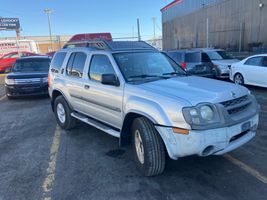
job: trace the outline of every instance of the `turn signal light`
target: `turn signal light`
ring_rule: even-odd
[[[186,129],[176,128],[177,127],[173,128],[173,132],[177,134],[189,135],[187,134],[189,134],[189,130]]]
[[[50,72],[48,75],[48,87],[51,87],[52,82]]]

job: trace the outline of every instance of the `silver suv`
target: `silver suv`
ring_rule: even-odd
[[[175,160],[182,157],[193,155],[205,156],[214,155],[221,155],[233,150],[248,142],[255,136],[259,118],[259,106],[255,99],[246,88],[230,83],[194,76],[189,76],[170,58],[143,42],[134,42],[104,41],[88,41],[87,47],[62,49],[55,54],[50,67],[49,80],[49,91],[51,98],[52,107],[59,125],[64,129],[70,129],[74,128],[77,120],[82,121],[118,138],[121,146],[132,144],[135,160],[139,169],[148,177],[162,173],[165,167],[165,154]]]

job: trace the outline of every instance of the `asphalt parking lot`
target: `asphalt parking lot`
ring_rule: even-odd
[[[57,127],[55,118],[51,110],[49,98],[45,97],[9,100],[4,96],[3,75],[0,75],[0,200],[33,200],[42,199],[46,200],[99,199],[179,199],[209,199],[214,200],[229,199],[252,200],[250,199],[266,200],[267,196],[267,95],[267,89],[253,87],[249,87],[255,95],[261,106],[260,123],[257,136],[254,140],[235,151],[222,157],[214,157],[200,158],[195,156],[181,159],[177,161],[168,161],[164,174],[151,178],[142,177],[136,169],[130,149],[118,149],[118,140],[94,128],[82,123],[75,129],[69,132],[64,131]]]

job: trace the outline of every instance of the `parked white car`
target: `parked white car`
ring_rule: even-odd
[[[260,55],[255,55],[247,58],[237,63],[236,63],[231,66],[230,79],[237,84],[243,85],[244,84],[258,86],[267,88],[267,54],[262,54]]]

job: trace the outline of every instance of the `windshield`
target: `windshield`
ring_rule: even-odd
[[[207,54],[211,60],[218,60],[229,59],[233,59],[233,58],[228,52],[224,51],[211,51],[207,52]]]
[[[24,59],[22,60],[17,60],[12,69],[13,72],[48,72],[50,64],[50,59]]]
[[[131,81],[139,79],[149,79],[162,78],[168,76],[186,75],[186,73],[181,69],[182,68],[167,56],[159,52],[132,52],[130,53],[117,53],[113,54],[116,61],[126,81]]]

